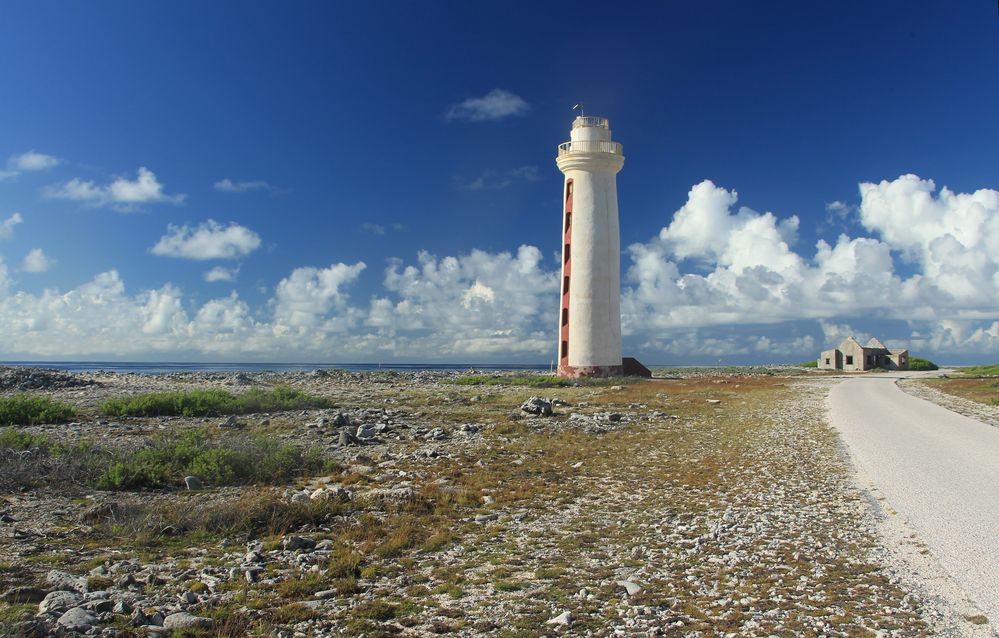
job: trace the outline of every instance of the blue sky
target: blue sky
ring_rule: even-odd
[[[405,3],[4,3],[0,17],[0,269],[0,358],[306,361],[550,361],[555,348],[561,176],[554,164],[555,146],[567,138],[574,102],[608,118],[625,151],[625,169],[619,174],[625,350],[650,363],[794,361],[813,356],[847,334],[868,335],[950,362],[999,358],[999,176],[995,151],[999,135],[999,19],[994,2],[964,2],[804,3]]]

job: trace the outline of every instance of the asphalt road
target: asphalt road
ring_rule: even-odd
[[[992,624],[999,623],[999,429],[979,422],[906,394],[895,385],[895,378],[871,377],[847,379],[833,388],[829,398],[831,423],[839,431],[859,469],[871,480],[894,510],[903,517],[928,545],[932,553],[974,603],[984,611]]]

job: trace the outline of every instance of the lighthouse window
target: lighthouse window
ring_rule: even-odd
[[[569,312],[568,308],[563,308],[562,311],[562,326],[566,326],[568,323],[569,316]]]
[[[573,183],[574,182],[570,181],[567,183],[566,190],[566,197],[567,201],[572,195],[573,191]]]
[[[570,244],[565,244],[564,247],[564,262],[568,263],[570,259]]]
[[[562,348],[562,352],[561,354],[562,358],[567,358],[568,356],[568,341],[563,340],[561,343]]]
[[[567,212],[565,216],[565,233],[566,231],[567,233],[571,226],[571,219],[572,215],[571,212]]]
[[[568,294],[569,292],[569,277],[565,275],[563,285],[563,294]]]

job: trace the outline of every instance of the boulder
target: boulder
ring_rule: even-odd
[[[27,586],[22,586],[9,589],[0,595],[0,601],[11,604],[31,603],[43,601],[47,594],[46,590]]]
[[[186,612],[178,612],[166,616],[163,623],[163,628],[169,630],[204,629],[211,629],[214,625],[214,621],[209,618],[195,616]]]
[[[184,481],[185,485],[188,490],[199,490],[204,489],[204,484],[202,480],[196,476],[185,476]]]
[[[44,597],[39,604],[39,613],[63,612],[79,605],[82,601],[82,596],[75,592],[60,590],[51,592]]]
[[[545,417],[553,415],[552,401],[538,397],[531,397],[521,405],[521,411],[531,415]]]
[[[58,618],[57,624],[69,630],[83,632],[89,630],[97,621],[97,616],[90,611],[79,607],[75,607],[67,611]]]

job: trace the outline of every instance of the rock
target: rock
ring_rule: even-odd
[[[323,501],[347,501],[351,500],[352,496],[351,492],[338,485],[331,485],[316,489],[307,497],[312,500]]]
[[[571,624],[572,620],[572,615],[570,611],[565,611],[560,614],[546,621],[546,624],[551,625],[558,625],[567,626]]]
[[[121,577],[117,582],[117,586],[121,589],[125,589],[137,583],[133,575],[129,573]]]
[[[721,403],[721,400],[715,399],[708,399],[705,401],[709,404],[716,405]]]
[[[364,440],[374,438],[376,435],[376,431],[375,427],[369,424],[363,424],[359,426],[358,425],[355,435],[358,440]]]
[[[423,438],[428,441],[433,440],[439,441],[448,438],[446,433],[443,429],[438,427],[439,428],[434,428],[425,434]]]
[[[184,481],[185,485],[188,490],[200,490],[204,488],[203,481],[199,478],[195,476],[185,476]]]
[[[197,595],[190,591],[185,591],[180,597],[181,601],[190,605],[198,604],[198,599]]]
[[[30,603],[41,602],[46,596],[46,590],[27,586],[21,586],[9,589],[0,595],[0,601],[12,604]]]
[[[412,488],[407,486],[388,488],[378,488],[370,490],[363,495],[366,497],[375,500],[394,502],[406,502],[411,501],[415,498],[415,494]]]
[[[73,576],[65,572],[57,570],[50,570],[46,576],[46,583],[54,590],[74,591],[82,593],[87,591],[86,579]]]
[[[39,613],[62,612],[79,605],[82,601],[82,596],[75,592],[60,590],[46,594],[39,604]]]
[[[341,427],[348,426],[352,425],[352,421],[350,415],[343,412],[339,412],[333,419],[332,423],[334,426]]]
[[[127,615],[131,614],[133,610],[131,606],[127,601],[119,600],[113,605],[112,612],[119,615]]]
[[[628,580],[620,580],[615,583],[624,588],[629,596],[633,596],[638,594],[643,590],[642,586],[632,581]]]
[[[106,597],[104,598],[98,598],[90,600],[83,605],[83,607],[97,614],[107,613],[113,610],[114,606],[114,602]]]
[[[621,421],[622,417],[622,415],[618,413],[610,413],[607,415],[607,419],[612,422],[617,422]]]
[[[308,550],[313,550],[316,546],[316,542],[312,539],[299,536],[287,536],[282,541],[282,548],[287,551]]]
[[[245,427],[245,424],[241,422],[237,419],[235,415],[230,415],[228,418],[218,424],[218,427],[224,429],[241,429]]]
[[[474,519],[476,523],[483,523],[498,520],[498,514],[494,513],[490,513],[488,514],[480,514],[476,515]]]
[[[521,411],[528,414],[545,417],[553,415],[553,410],[551,401],[537,397],[531,397],[521,405]]]
[[[195,616],[186,612],[178,612],[166,616],[163,623],[163,628],[169,630],[202,629],[211,629],[214,625],[214,621],[209,618]]]
[[[345,430],[342,430],[339,435],[338,444],[337,442],[338,447],[345,447],[359,444],[358,439],[351,433]]]
[[[76,631],[87,631],[97,622],[97,618],[95,614],[78,606],[67,611],[58,618],[57,624],[69,630]]]

